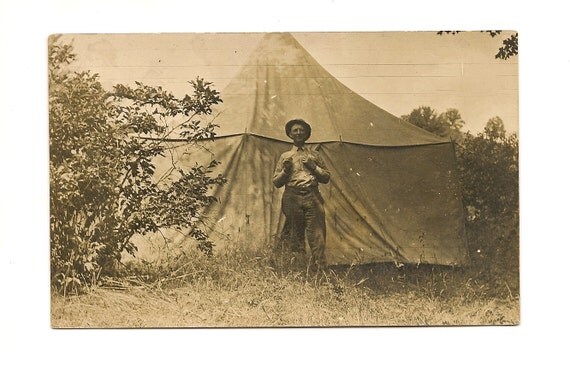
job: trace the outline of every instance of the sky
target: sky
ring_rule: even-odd
[[[346,86],[373,103],[397,116],[408,114],[418,106],[430,106],[440,113],[450,108],[457,108],[465,122],[464,131],[481,132],[489,119],[498,116],[503,120],[508,133],[518,132],[518,56],[507,60],[498,60],[494,58],[503,40],[515,32],[506,31],[493,38],[486,33],[474,31],[450,35],[439,35],[435,32],[314,32],[293,34],[303,47],[326,69]],[[257,32],[248,33],[74,34],[64,35],[62,41],[71,42],[77,55],[75,68],[97,72],[104,87],[109,88],[118,83],[133,84],[136,80],[155,86],[159,85],[176,94],[188,93],[188,80],[200,76],[214,83],[223,98],[224,88],[238,72],[263,35]]]

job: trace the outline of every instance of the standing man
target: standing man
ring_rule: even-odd
[[[286,218],[285,224],[281,236],[285,246],[295,251],[304,251],[306,237],[311,250],[312,260],[319,269],[326,265],[324,252],[326,236],[325,214],[323,204],[323,199],[318,188],[319,183],[328,183],[330,179],[330,173],[325,167],[319,153],[308,148],[305,143],[311,134],[311,126],[302,119],[295,119],[286,123],[285,130],[287,136],[293,140],[294,145],[290,151],[283,153],[277,163],[273,178],[274,185],[278,188],[285,186],[282,202],[282,210]]]

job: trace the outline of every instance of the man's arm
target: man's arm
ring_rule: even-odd
[[[316,176],[318,182],[325,184],[327,184],[330,180],[330,172],[324,168],[317,166],[315,170],[315,178]]]
[[[280,188],[286,184],[289,179],[292,169],[292,164],[291,159],[285,158],[284,155],[281,155],[276,166],[273,177],[273,183],[275,187]]]
[[[318,152],[314,151],[312,154],[314,160],[310,158],[304,163],[307,168],[314,174],[318,182],[325,184],[330,181],[330,172],[326,168],[322,159]]]

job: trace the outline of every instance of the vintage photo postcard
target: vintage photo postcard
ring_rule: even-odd
[[[519,325],[519,257],[518,32],[496,31],[273,33],[72,34],[50,35],[48,53],[49,95],[51,323],[53,328],[234,328]]]

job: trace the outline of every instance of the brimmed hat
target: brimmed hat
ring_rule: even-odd
[[[290,134],[292,126],[296,124],[299,124],[304,126],[306,130],[307,135],[305,139],[306,141],[311,135],[311,126],[306,122],[302,119],[295,119],[288,121],[285,126],[286,135],[291,138]]]

